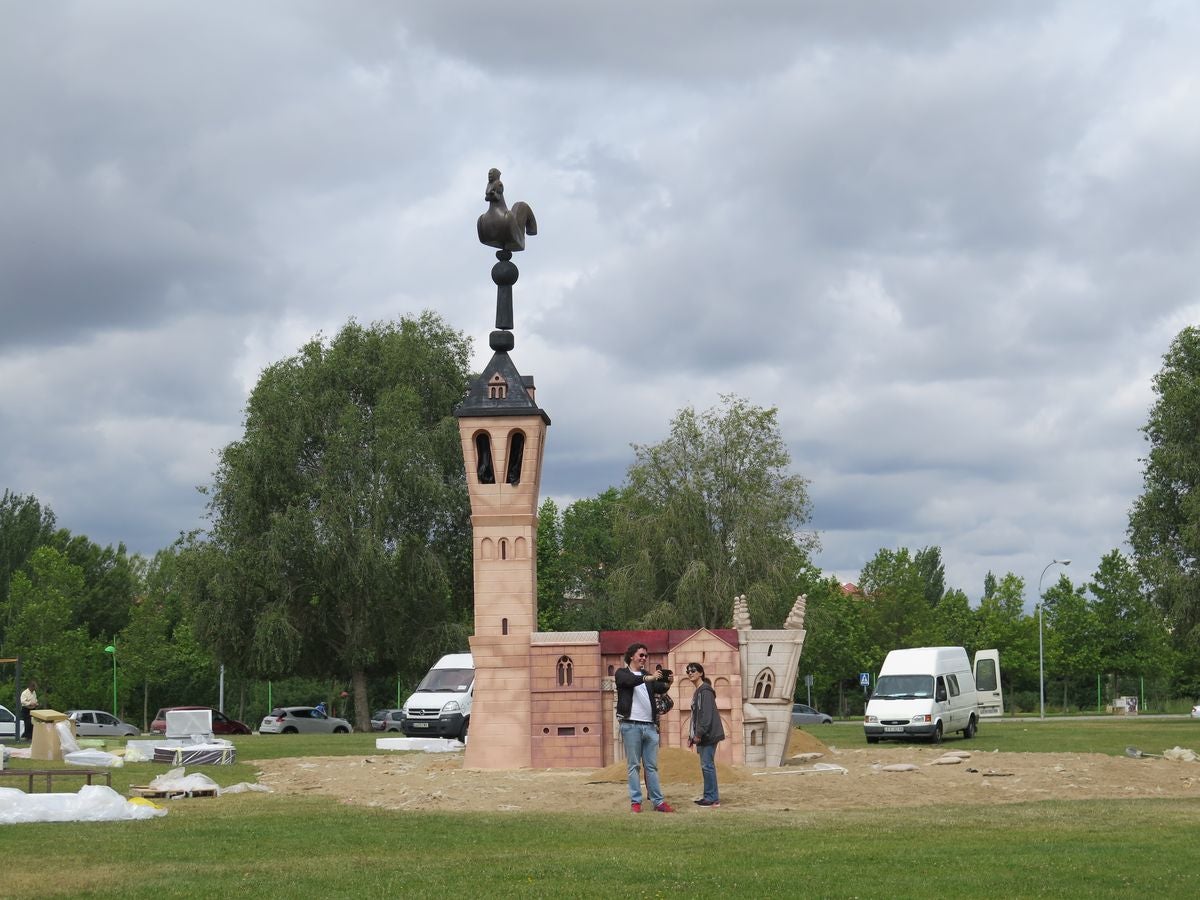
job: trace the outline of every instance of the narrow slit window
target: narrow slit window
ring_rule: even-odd
[[[508,452],[507,483],[513,486],[519,485],[521,479],[523,456],[525,441],[525,434],[520,431],[515,431],[510,434]]]
[[[482,484],[495,484],[495,477],[490,442],[490,436],[485,432],[478,432],[475,437],[477,472],[478,481]]]

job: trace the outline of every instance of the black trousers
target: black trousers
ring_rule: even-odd
[[[21,711],[21,719],[23,726],[23,740],[28,741],[32,741],[32,726],[31,709],[22,706]]]

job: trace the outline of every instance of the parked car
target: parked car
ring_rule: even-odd
[[[16,733],[20,728],[23,738],[23,723],[19,723],[18,718],[12,712],[2,705],[0,705],[0,738],[14,739]]]
[[[227,716],[223,713],[210,707],[202,706],[178,706],[160,709],[151,724],[151,734],[166,734],[166,712],[173,710],[210,710],[212,714],[212,734],[217,735],[248,735],[252,733],[251,729],[246,724]]]
[[[805,704],[799,703],[794,703],[791,715],[791,723],[793,727],[810,724],[832,724],[832,716],[822,713]]]
[[[397,732],[401,731],[401,722],[403,711],[402,709],[382,709],[375,712],[372,717],[371,722],[372,731],[393,732]]]
[[[1200,718],[1200,704],[1196,704],[1198,705],[1193,706],[1191,712],[1191,718]]]
[[[319,709],[308,706],[276,707],[260,722],[259,734],[279,733],[286,734],[304,733],[337,734],[348,734],[353,730],[351,724],[345,719],[329,716]]]
[[[67,714],[75,723],[76,735],[84,737],[135,737],[141,734],[140,729],[106,712],[99,710],[69,710]]]

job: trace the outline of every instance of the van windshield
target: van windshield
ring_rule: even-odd
[[[474,676],[473,669],[431,669],[416,688],[416,692],[436,692],[465,693],[470,687]]]
[[[886,675],[879,678],[873,697],[879,699],[927,699],[933,697],[934,679],[932,675]]]

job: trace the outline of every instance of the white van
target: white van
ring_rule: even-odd
[[[472,703],[474,672],[473,659],[469,652],[444,655],[440,658],[424,677],[414,692],[404,703],[400,723],[401,731],[408,737],[428,736],[454,738],[465,741],[467,736]]]
[[[972,738],[977,730],[980,713],[975,677],[965,650],[960,647],[926,647],[894,650],[888,653],[865,711],[864,730],[867,742],[873,744],[886,739],[927,738],[934,743],[940,743],[945,733],[961,732],[965,738]],[[976,665],[994,673],[995,683],[999,684],[998,651],[990,650],[976,653]]]

